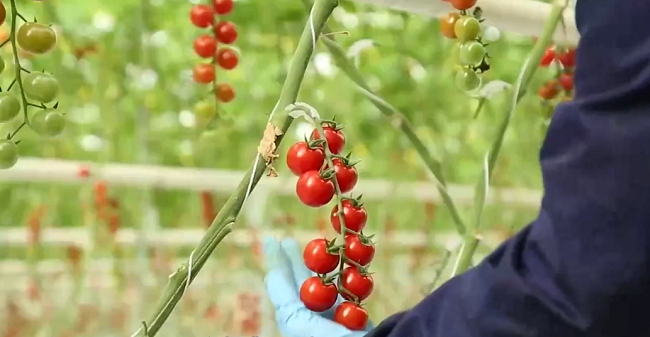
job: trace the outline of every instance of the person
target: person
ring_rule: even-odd
[[[483,261],[465,273],[449,280],[411,309],[394,315],[366,332],[351,332],[301,306],[295,286],[286,285],[291,277],[300,279],[307,276],[291,240],[276,244],[271,240],[266,244],[269,254],[276,248],[286,257],[271,267],[266,279],[268,291],[276,311],[276,319],[283,334],[289,337],[574,337],[633,337],[650,336],[650,326],[645,308],[650,302],[650,22],[650,0],[577,0],[576,21],[581,37],[577,51],[574,100],[560,105],[556,109],[540,154],[545,193],[537,219],[503,244]],[[280,277],[280,269],[292,269],[294,274]]]

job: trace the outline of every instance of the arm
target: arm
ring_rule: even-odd
[[[503,245],[478,266],[448,282],[411,310],[389,318],[366,336],[489,337],[561,336],[618,337],[646,336],[650,332],[644,307],[650,302],[650,26],[650,2],[643,0],[578,0],[577,21],[582,37],[578,51],[575,101],[558,106],[541,153],[541,163],[546,193],[539,216],[533,223]]]

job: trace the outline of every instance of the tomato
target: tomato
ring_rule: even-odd
[[[6,20],[6,9],[3,3],[1,1],[0,3],[0,25],[4,24],[4,23]]]
[[[64,130],[66,125],[66,121],[64,116],[54,109],[46,109],[37,111],[31,118],[30,121],[30,126],[35,132],[41,136],[46,137],[54,137],[60,135]]]
[[[13,141],[5,139],[0,139],[0,169],[8,169],[12,167],[17,163],[18,159],[18,150],[17,146]]]
[[[227,103],[231,101],[235,98],[235,93],[234,89],[230,84],[222,83],[217,85],[215,94],[217,98],[220,102]]]
[[[203,84],[208,84],[214,81],[215,77],[215,72],[214,68],[212,64],[204,63],[198,63],[193,69],[193,77],[195,82]]]
[[[542,86],[538,91],[538,96],[543,99],[545,100],[549,100],[555,98],[558,94],[559,92],[557,84],[553,81],[550,81]]]
[[[453,39],[457,38],[454,27],[456,22],[460,19],[460,15],[456,12],[450,12],[444,16],[440,21],[440,30],[442,35],[448,38]]]
[[[217,43],[216,39],[212,36],[208,35],[201,35],[195,39],[193,46],[195,53],[199,56],[203,58],[213,58],[217,50]]]
[[[454,27],[454,31],[460,43],[461,42],[466,42],[476,40],[479,35],[481,31],[481,26],[479,21],[475,18],[471,16],[463,16],[455,22]]]
[[[350,302],[343,302],[335,309],[334,318],[334,322],[342,325],[353,331],[357,331],[365,329],[368,323],[368,313],[364,308],[357,304]]]
[[[226,15],[231,13],[233,9],[234,5],[234,1],[232,0],[213,0],[213,6],[215,10],[216,13],[220,15]]]
[[[364,275],[354,266],[344,268],[340,277],[341,283],[341,287],[353,294],[359,302],[365,300],[372,293],[374,286],[373,278],[369,275]],[[347,300],[353,300],[352,296],[341,290],[341,296]]]
[[[303,254],[303,259],[307,268],[312,271],[319,274],[326,274],[333,271],[338,267],[340,259],[338,255],[332,254],[328,251],[330,247],[330,243],[324,238],[318,238],[309,242],[305,247]]]
[[[227,21],[220,21],[215,27],[215,34],[219,42],[226,44],[230,44],[234,43],[237,39],[238,35],[235,25],[231,22]]]
[[[558,81],[560,85],[565,91],[569,91],[573,90],[574,86],[573,74],[569,73],[564,73],[559,76]]]
[[[344,223],[345,223],[346,229],[359,233],[365,228],[368,216],[365,207],[357,207],[352,200],[343,200],[342,202]],[[338,213],[339,209],[337,204],[332,210],[330,214],[330,221],[334,229],[339,233],[341,233],[340,219]]]
[[[17,41],[19,46],[26,51],[35,54],[43,54],[53,49],[57,41],[56,33],[52,28],[47,25],[35,22],[27,22],[20,26],[17,33]]]
[[[217,62],[222,69],[230,70],[234,69],[238,64],[238,57],[237,53],[233,50],[229,48],[223,48],[218,51],[217,56]]]
[[[49,103],[53,101],[58,97],[60,89],[57,79],[52,75],[41,72],[32,72],[23,77],[23,88],[27,97],[43,103]]]
[[[474,66],[480,64],[483,60],[486,54],[485,47],[481,43],[474,41],[473,41],[462,44],[460,47],[458,56],[459,60],[462,65],[470,66]]]
[[[20,111],[21,105],[17,97],[8,92],[0,92],[0,123],[8,122],[13,119],[18,115]]]
[[[345,144],[345,135],[341,131],[333,129],[332,127],[326,125],[322,127],[325,134],[325,138],[328,144],[328,148],[332,154],[338,154],[342,151]],[[317,129],[316,129],[312,132],[311,137],[316,140],[321,138]]]
[[[356,234],[347,234],[345,238],[345,257],[353,261],[360,265],[365,266],[369,264],[373,260],[375,252],[374,246],[370,244],[366,245]]]
[[[455,81],[456,86],[460,89],[464,91],[471,91],[475,90],[479,88],[481,84],[481,80],[477,73],[473,69],[463,68],[456,74]]]
[[[217,108],[214,103],[214,100],[204,100],[197,102],[194,106],[194,107],[193,111],[196,116],[200,118],[207,119],[211,118],[215,116],[217,111]]]
[[[1,73],[5,70],[6,66],[6,63],[3,57],[0,56],[0,73]]]
[[[89,167],[84,165],[79,167],[78,170],[77,176],[80,178],[86,178],[90,177],[90,169]]]
[[[340,189],[342,193],[346,193],[352,191],[356,184],[358,180],[358,174],[357,169],[353,166],[347,166],[342,160],[338,159],[333,159],[333,164],[336,175],[337,181]]]
[[[317,312],[323,312],[331,308],[335,303],[338,296],[338,292],[336,286],[333,284],[324,284],[322,280],[317,276],[313,276],[304,281],[300,288],[300,298],[307,309]]]
[[[316,171],[320,170],[324,163],[325,159],[325,154],[321,148],[310,148],[309,144],[303,141],[301,142],[297,142],[291,146],[287,152],[286,160],[288,168],[296,175],[299,176],[304,173],[310,171]]]
[[[551,63],[555,60],[556,56],[555,50],[549,47],[545,52],[542,57],[540,61],[540,66],[543,67],[549,67]]]
[[[296,187],[296,192],[299,199],[305,205],[313,207],[320,207],[330,202],[335,193],[335,188],[333,184],[330,180],[326,180],[322,178],[319,171],[314,170],[303,173],[298,179]]]
[[[567,51],[562,53],[557,57],[561,64],[566,68],[570,68],[575,66],[576,58],[576,50],[574,49],[570,49]]]
[[[206,28],[213,24],[214,18],[214,13],[212,8],[207,5],[200,4],[193,6],[190,12],[190,20],[196,27],[201,28]]]
[[[478,0],[450,0],[451,4],[455,9],[460,10],[466,10],[475,6],[477,1]]]
[[[106,181],[101,180],[97,180],[94,185],[95,201],[98,206],[106,205],[108,202],[108,186],[106,182]]]

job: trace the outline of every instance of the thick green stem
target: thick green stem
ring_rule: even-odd
[[[253,189],[267,170],[263,160],[259,154],[255,161],[262,163],[258,166],[252,165],[236,189],[219,212],[204,236],[186,263],[181,266],[178,271],[171,276],[157,307],[151,318],[147,323],[148,331],[147,337],[154,337],[159,330],[183,295],[186,288],[196,276],[217,246],[230,231],[243,206],[249,186],[249,182]],[[285,82],[277,105],[275,109],[279,112],[284,112],[285,106],[295,103],[307,67],[314,49],[313,37],[319,38],[323,26],[338,4],[338,0],[317,0],[307,21],[288,71],[287,78]],[[281,126],[284,135],[294,119],[286,114]],[[142,327],[132,336],[144,336]],[[275,142],[278,146],[283,138],[281,134]]]

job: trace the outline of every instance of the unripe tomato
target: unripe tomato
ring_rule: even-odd
[[[23,77],[23,88],[27,97],[43,103],[49,103],[54,101],[59,94],[60,89],[58,81],[54,76],[41,72],[32,72]]]
[[[345,238],[345,256],[349,259],[353,261],[362,266],[366,266],[374,259],[375,249],[373,245],[367,245],[363,243],[359,237],[355,234],[347,234]]]
[[[574,87],[574,83],[573,74],[569,73],[564,73],[559,76],[558,81],[561,87],[566,91],[572,91]]]
[[[320,274],[326,274],[334,271],[339,264],[340,259],[338,255],[332,254],[328,251],[329,243],[326,239],[318,238],[309,242],[305,247],[303,254],[303,259],[306,267],[313,272]]]
[[[357,169],[353,166],[348,166],[339,159],[334,159],[332,160],[334,168],[336,174],[337,182],[342,193],[346,193],[352,191],[356,184],[358,180],[358,174]]]
[[[463,16],[455,22],[454,26],[454,30],[455,34],[460,42],[466,42],[476,40],[479,35],[481,31],[481,26],[479,21],[475,18],[471,16]]]
[[[217,56],[217,62],[222,69],[230,70],[235,69],[238,64],[238,57],[237,53],[233,50],[229,48],[223,48],[218,51]]]
[[[215,94],[217,98],[220,102],[227,103],[231,101],[235,98],[235,91],[233,87],[229,84],[225,83],[221,83],[217,85]]]
[[[196,103],[193,110],[194,114],[198,117],[204,119],[209,119],[215,116],[217,111],[217,108],[214,103],[214,100],[204,100]]]
[[[363,207],[355,207],[351,200],[342,200],[343,212],[343,216],[346,229],[356,232],[361,232],[365,228],[367,220],[367,210]],[[341,227],[338,213],[339,209],[337,204],[332,210],[330,214],[330,220],[332,225],[336,232],[341,233]]]
[[[207,35],[202,35],[196,38],[193,45],[194,50],[197,55],[203,58],[213,58],[217,50],[217,41],[213,36],[205,34]]]
[[[323,312],[331,308],[335,303],[338,296],[338,292],[336,286],[333,284],[324,284],[322,280],[317,276],[313,276],[304,281],[300,288],[300,298],[307,309],[316,312]]]
[[[356,331],[364,330],[368,323],[368,314],[366,310],[359,305],[351,302],[343,302],[335,309],[334,318],[335,322],[344,326],[351,330]]]
[[[213,6],[215,10],[216,13],[220,15],[226,15],[231,13],[234,7],[234,3],[233,0],[213,0]]]
[[[17,34],[17,41],[19,46],[24,50],[30,53],[37,54],[44,54],[53,49],[57,41],[56,33],[52,28],[47,25],[35,22],[28,22],[19,27]]]
[[[237,31],[235,26],[232,22],[226,21],[221,21],[215,26],[214,31],[215,29],[215,34],[219,42],[226,44],[231,44],[235,42],[238,36]]]
[[[471,8],[475,6],[477,1],[478,0],[452,0],[450,1],[453,7],[458,10],[466,10]]]
[[[325,154],[321,148],[310,148],[306,142],[302,141],[303,142],[297,142],[290,147],[287,153],[286,159],[287,165],[291,172],[298,176],[309,171],[316,171],[320,170],[324,163],[325,159]]]
[[[457,38],[454,27],[456,22],[460,18],[460,14],[456,12],[450,12],[444,16],[440,21],[440,31],[442,35],[450,39],[454,39]]]
[[[64,116],[54,109],[46,109],[37,111],[31,118],[30,121],[30,125],[33,130],[38,134],[43,137],[54,137],[60,135],[64,131],[66,124],[66,120]]]
[[[328,148],[332,154],[340,154],[344,148],[345,142],[345,136],[340,130],[336,130],[329,126],[326,125],[322,127],[325,134],[325,138],[328,144]],[[317,140],[321,138],[317,129],[316,128],[311,135],[312,139]]]
[[[330,202],[335,193],[335,187],[331,181],[323,179],[318,171],[308,171],[300,176],[297,182],[296,189],[296,193],[300,201],[307,206],[316,207],[320,207]]]
[[[363,275],[356,266],[351,266],[344,269],[341,274],[341,287],[347,290],[355,296],[359,302],[365,300],[372,293],[374,286],[373,278],[369,275]],[[345,292],[341,292],[342,297],[347,300],[353,300],[352,296]]]
[[[214,68],[212,64],[204,63],[198,63],[193,69],[193,76],[195,83],[208,84],[214,81],[215,77],[215,72]]]
[[[459,51],[458,58],[461,64],[467,66],[474,66],[480,64],[483,60],[486,54],[485,47],[480,43],[476,41],[471,41],[465,43],[460,46]]]
[[[464,91],[471,91],[475,90],[479,88],[481,84],[481,80],[477,73],[473,69],[463,68],[456,74],[455,81],[456,86],[460,89]]]
[[[18,115],[20,111],[21,105],[17,97],[12,94],[8,92],[0,92],[0,123],[8,122],[13,119]]]
[[[207,5],[200,4],[193,6],[190,12],[190,17],[191,21],[196,27],[201,28],[206,28],[213,24],[214,18],[214,10]]]
[[[5,139],[0,139],[0,169],[8,169],[12,167],[17,163],[18,159],[18,147],[13,141]]]

